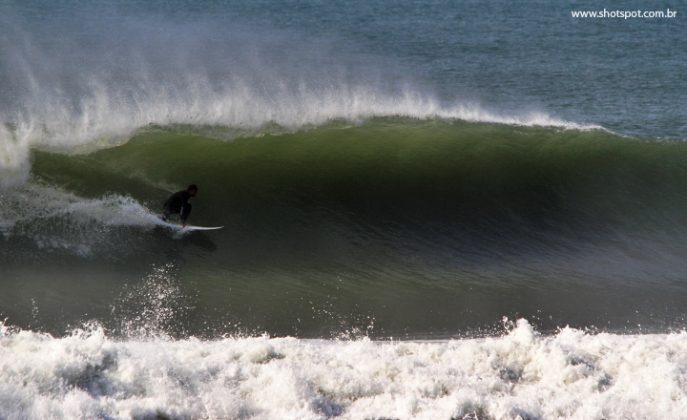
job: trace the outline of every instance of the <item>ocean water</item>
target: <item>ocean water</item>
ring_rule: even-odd
[[[687,98],[685,22],[677,5],[648,5],[637,1],[614,2],[606,8],[678,11],[675,19],[573,19],[570,11],[604,8],[593,2],[368,1],[336,2],[201,1],[47,2],[0,2],[0,419],[85,418],[347,418],[451,419],[628,418],[687,418],[685,339],[687,284]],[[157,217],[167,196],[191,183],[199,184],[190,223],[224,229],[183,235],[161,226]]]

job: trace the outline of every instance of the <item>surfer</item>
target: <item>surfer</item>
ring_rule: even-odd
[[[165,222],[171,214],[179,214],[181,222],[184,227],[192,209],[191,204],[187,201],[191,198],[197,196],[198,188],[195,184],[191,184],[184,190],[175,193],[168,198],[164,204],[164,212],[162,218]]]

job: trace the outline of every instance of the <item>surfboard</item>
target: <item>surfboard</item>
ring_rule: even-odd
[[[179,226],[181,231],[201,231],[216,230],[221,229],[224,227],[222,226],[210,227],[200,226],[188,225],[184,227]]]
[[[167,222],[157,218],[157,224],[161,226],[169,228],[175,230],[179,232],[204,231],[223,229],[223,226],[206,227],[204,226],[186,225],[185,227],[180,224]]]

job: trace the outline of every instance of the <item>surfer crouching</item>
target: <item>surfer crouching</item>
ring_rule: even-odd
[[[187,186],[187,189],[175,193],[168,198],[164,204],[164,210],[162,218],[166,222],[171,214],[179,214],[181,222],[184,227],[192,209],[191,204],[187,201],[191,198],[196,196],[199,188],[194,184]]]

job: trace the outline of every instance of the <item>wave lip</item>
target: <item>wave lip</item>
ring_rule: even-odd
[[[418,118],[437,117],[444,119],[462,120],[468,122],[476,122],[504,124],[518,126],[545,127],[554,127],[567,129],[586,130],[603,130],[602,126],[594,124],[587,124],[574,122],[556,118],[544,112],[532,111],[533,112],[519,114],[515,113],[512,114],[502,113],[486,110],[476,105],[460,105],[443,109],[438,110],[433,114],[423,116]]]
[[[58,99],[51,107],[32,113],[28,120],[14,121],[9,120],[0,125],[0,172],[5,185],[17,184],[27,179],[29,171],[29,150],[33,147],[61,151],[73,151],[88,145],[90,149],[106,147],[121,143],[137,130],[151,125],[168,126],[177,124],[195,126],[216,126],[253,131],[274,125],[293,131],[306,127],[320,126],[337,119],[357,123],[371,118],[395,116],[418,119],[434,119],[457,120],[527,126],[540,126],[582,130],[599,129],[603,127],[577,123],[555,118],[543,112],[516,113],[512,114],[489,111],[476,104],[443,105],[430,96],[409,91],[397,96],[372,93],[361,87],[342,91],[335,90],[321,94],[310,93],[288,94],[283,98],[261,97],[255,93],[229,91],[220,94],[207,91],[183,93],[172,96],[158,95],[122,102],[117,99],[118,94],[103,88],[84,98],[78,112],[65,112],[67,106]]]
[[[227,338],[210,341],[191,339],[172,341],[165,339],[116,341],[108,338],[100,327],[77,331],[63,339],[29,331],[13,331],[3,324],[0,329],[0,414],[4,418],[30,418],[87,416],[138,417],[153,416],[207,418],[293,418],[316,419],[334,416],[342,418],[461,418],[468,416],[491,418],[648,418],[653,417],[680,418],[687,408],[687,399],[680,374],[686,364],[687,336],[684,332],[659,335],[636,335],[592,334],[566,327],[553,336],[540,336],[526,320],[519,320],[510,332],[500,337],[432,342],[397,342],[305,340],[267,337]]]

